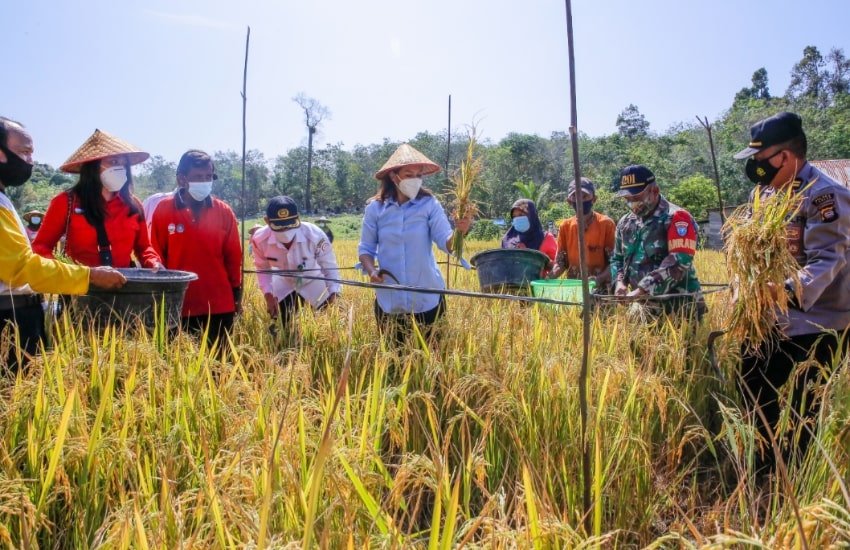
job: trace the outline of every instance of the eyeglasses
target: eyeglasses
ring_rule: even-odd
[[[637,194],[625,195],[624,199],[627,203],[638,202],[645,200],[648,195],[650,190],[650,186],[648,186],[643,190]]]

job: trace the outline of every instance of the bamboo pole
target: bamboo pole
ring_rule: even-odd
[[[592,526],[591,479],[591,456],[588,433],[588,370],[591,327],[590,293],[589,288],[585,234],[585,216],[577,209],[576,214],[578,229],[580,270],[581,273],[583,303],[582,310],[582,323],[583,327],[581,368],[579,376],[579,398],[581,429],[583,498],[584,516],[584,527],[586,534],[590,535]],[[569,130],[571,138],[572,154],[577,193],[581,193],[581,176],[578,143],[575,62],[571,0],[565,0],[567,30],[570,84],[571,124]]]
[[[446,182],[449,182],[450,178],[449,172],[451,137],[451,94],[448,95],[448,114],[447,137],[447,146],[445,164],[444,166]],[[451,253],[447,253],[446,280],[446,288],[450,288],[451,258]]]
[[[246,152],[247,134],[246,117],[247,97],[246,93],[247,87],[247,77],[250,31],[250,25],[247,29],[245,48],[245,56],[243,74],[243,85],[241,94],[242,100],[242,151],[241,174],[241,199],[242,205],[241,234],[240,245],[242,252],[242,258],[241,263],[243,272],[245,266],[244,241],[246,233],[245,230],[245,222],[247,211],[245,192],[246,170]]]
[[[725,224],[726,218],[725,219],[724,205],[722,197],[720,178],[717,162],[715,146],[713,140],[712,128],[706,115],[703,121],[698,115],[696,118],[706,131],[708,136],[711,156],[713,165],[714,177],[718,199],[718,203],[720,210],[721,222]]]

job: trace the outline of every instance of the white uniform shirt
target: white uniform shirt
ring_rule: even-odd
[[[150,230],[153,214],[159,203],[172,196],[177,189],[175,191],[169,192],[163,192],[152,194],[143,201],[143,212],[149,232]]]
[[[323,231],[315,225],[307,222],[301,222],[289,249],[276,240],[271,229],[267,226],[258,229],[250,239],[256,270],[303,270],[305,275],[338,279],[339,275],[337,262],[331,245]],[[258,283],[263,293],[272,293],[279,302],[294,291],[315,307],[324,302],[331,293],[341,293],[340,283],[304,279],[296,277],[266,274],[258,274]]]

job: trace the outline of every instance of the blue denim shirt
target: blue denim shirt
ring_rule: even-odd
[[[358,248],[358,256],[365,254],[377,259],[379,267],[388,270],[398,278],[400,284],[427,288],[444,289],[445,284],[434,256],[432,242],[440,249],[446,251],[446,243],[453,231],[441,205],[433,196],[421,196],[399,205],[393,198],[381,202],[376,199],[367,205],[362,225],[361,238]],[[439,304],[440,295],[386,290],[377,290],[377,300],[381,310],[389,314],[420,313],[433,309]],[[393,282],[387,277],[388,284]]]

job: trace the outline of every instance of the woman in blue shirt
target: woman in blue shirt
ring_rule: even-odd
[[[375,176],[381,183],[377,194],[368,202],[365,212],[358,251],[360,263],[372,282],[383,283],[385,279],[378,269],[385,270],[397,278],[399,284],[434,289],[445,289],[445,284],[433,253],[433,243],[443,252],[450,252],[454,231],[468,232],[471,219],[456,220],[453,230],[442,207],[431,191],[422,186],[422,177],[440,172],[440,167],[410,145],[402,143]],[[441,295],[379,289],[376,293],[375,311],[379,327],[383,333],[394,331],[394,340],[401,345],[411,330],[411,320],[415,320],[426,339],[430,336],[432,326],[445,312],[445,298]]]

